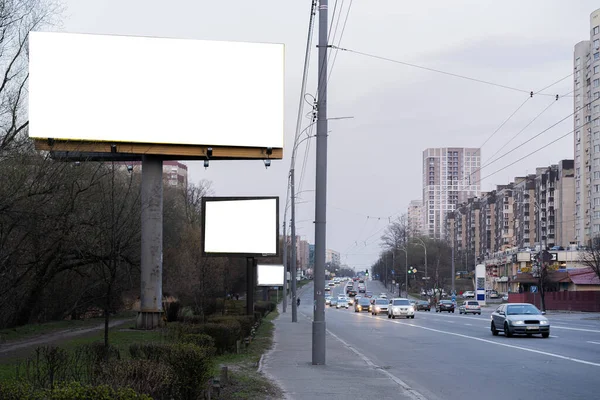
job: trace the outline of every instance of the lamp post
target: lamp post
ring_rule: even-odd
[[[405,254],[405,282],[406,298],[408,298],[408,253],[406,247],[402,246],[398,248],[400,249],[399,250],[404,252]],[[400,288],[399,290],[399,297],[400,295]]]
[[[425,259],[424,263],[425,271],[425,275],[424,279],[426,280],[426,287],[429,287],[428,283],[427,254],[427,249],[425,244],[423,240],[417,237],[412,238],[416,240],[420,243],[416,243],[419,245],[424,248]]]

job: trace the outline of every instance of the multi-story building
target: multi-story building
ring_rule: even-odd
[[[408,210],[408,225],[409,235],[414,236],[418,236],[423,234],[423,225],[424,221],[423,210],[423,200],[412,200],[409,205]]]
[[[164,185],[174,187],[187,188],[188,180],[188,166],[178,161],[173,161],[165,160],[163,163],[163,181]],[[142,161],[130,161],[128,162],[118,162],[119,169],[135,173],[141,173],[142,169]]]
[[[586,244],[595,236],[600,235],[600,190],[594,190],[600,183],[600,8],[590,15],[590,40],[583,41],[576,44],[574,50],[574,140],[575,158],[574,162],[575,174],[575,239],[580,246]]]
[[[556,243],[560,246],[566,247],[575,242],[575,191],[574,168],[574,160],[563,160],[558,163],[558,181],[555,188],[555,197],[554,201],[555,205],[557,225],[556,228]]]
[[[467,213],[466,214],[466,250],[468,255],[475,263],[479,260],[481,247],[480,246],[480,236],[481,208],[480,199],[476,197],[468,199],[466,206]]]
[[[492,253],[496,251],[495,245],[496,245],[495,233],[496,215],[496,191],[492,191],[487,193],[482,194],[480,205],[480,256],[484,258],[488,257]]]
[[[480,182],[481,152],[479,148],[468,148],[448,147],[446,148],[429,148],[423,151],[423,232],[432,238],[441,239],[446,238],[446,214],[450,211],[454,211],[457,205],[466,201],[470,198],[478,196],[480,192]]]
[[[498,185],[496,191],[496,201],[495,212],[496,216],[495,237],[496,245],[495,247],[497,251],[503,251],[514,246],[514,224],[513,201],[513,183],[506,185]]]
[[[296,251],[297,257],[297,268],[303,270],[308,270],[309,266],[310,255],[309,244],[306,240],[303,240],[299,237],[297,237]]]
[[[527,248],[534,248],[538,240],[537,230],[536,207],[536,174],[531,174],[524,177],[516,177],[514,181],[513,190],[513,195],[514,199],[513,206],[513,216],[514,236],[515,246],[522,249]]]
[[[325,262],[330,264],[331,265],[339,266],[341,262],[340,255],[339,251],[335,251],[330,249],[326,249],[326,258]]]

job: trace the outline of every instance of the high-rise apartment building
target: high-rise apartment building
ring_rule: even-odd
[[[448,212],[455,210],[457,205],[466,201],[470,198],[480,196],[480,186],[481,152],[479,148],[468,148],[448,147],[446,148],[429,148],[423,151],[423,233],[433,238],[440,239],[446,238],[446,216]]]
[[[418,236],[423,234],[423,204],[422,200],[414,200],[410,202],[408,209],[408,216],[407,220],[409,235],[414,236]]]
[[[579,245],[586,245],[592,237],[600,235],[600,8],[590,15],[590,39],[577,43],[574,49],[574,112],[575,188],[575,239]]]

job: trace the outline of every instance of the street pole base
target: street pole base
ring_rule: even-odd
[[[157,312],[144,311],[142,312],[138,312],[136,319],[136,329],[147,330],[151,330],[163,326],[163,319],[162,317],[163,313],[159,311]]]
[[[312,365],[326,365],[326,321],[313,321],[312,328],[313,337],[312,338]]]

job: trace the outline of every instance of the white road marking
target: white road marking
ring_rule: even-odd
[[[474,326],[471,324],[466,323],[463,325],[470,326]]]
[[[587,341],[587,343],[595,344],[600,345],[600,342],[591,341]]]
[[[426,400],[426,398],[418,392],[413,389],[406,383],[392,374],[388,371],[383,369],[377,369],[405,390],[407,395],[413,399],[420,400]],[[339,341],[358,356],[368,365],[372,368],[377,368],[377,366],[368,358],[349,344],[339,337],[327,329],[327,333]]]
[[[502,343],[491,340],[470,336],[462,334],[435,329],[417,325],[410,323],[393,320],[388,322],[419,328],[430,331],[464,338],[491,344],[525,351],[548,356],[570,361],[582,364],[600,367],[600,363],[596,363],[575,358],[552,353],[519,346]]]

